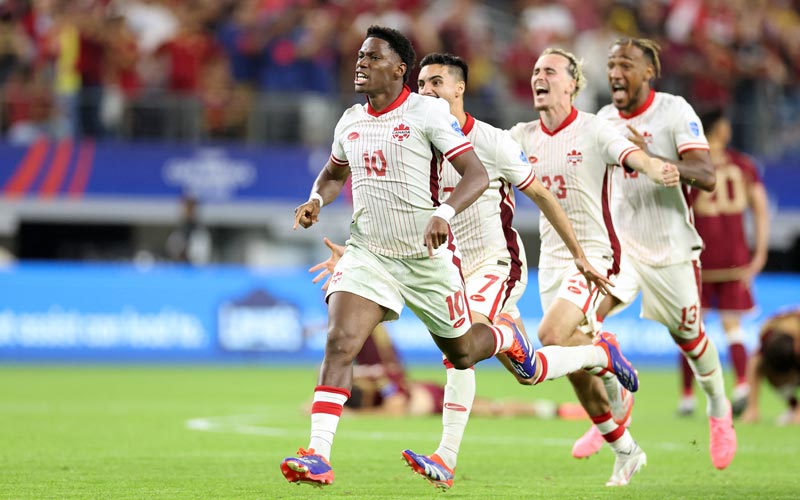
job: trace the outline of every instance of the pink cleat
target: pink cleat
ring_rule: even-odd
[[[726,468],[732,461],[735,455],[737,447],[737,438],[732,421],[732,410],[729,402],[727,411],[724,417],[719,418],[709,417],[710,436],[709,443],[709,447],[712,463],[714,467],[721,470]]]

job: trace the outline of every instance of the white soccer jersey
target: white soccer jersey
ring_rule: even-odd
[[[589,258],[612,258],[614,274],[619,263],[619,246],[611,219],[609,204],[610,173],[612,164],[621,164],[627,156],[638,148],[606,122],[591,114],[573,109],[567,119],[555,131],[550,131],[539,121],[516,124],[510,131],[512,136],[523,148],[539,179],[554,195],[568,216],[580,244]],[[573,257],[548,219],[540,216],[541,251],[539,267],[561,267],[571,262]]]
[[[467,120],[463,129],[488,173],[489,186],[479,199],[453,218],[451,227],[458,240],[458,247],[462,256],[462,271],[467,278],[488,259],[507,261],[511,267],[511,276],[526,281],[520,274],[526,263],[524,249],[519,234],[511,227],[515,206],[513,185],[522,190],[526,189],[536,178],[532,168],[520,147],[507,132],[475,119],[467,113]],[[448,161],[443,167],[442,200],[446,199],[461,177]]]
[[[375,253],[396,258],[420,258],[428,255],[424,242],[424,230],[439,203],[442,157],[450,160],[471,149],[472,145],[462,132],[456,119],[451,115],[446,101],[413,93],[406,87],[398,98],[390,106],[377,113],[369,104],[355,105],[344,112],[335,129],[331,158],[335,165],[351,167],[354,219],[351,224],[351,238]]]
[[[657,185],[644,176],[636,173],[618,172],[614,175],[612,198],[612,216],[626,255],[652,266],[666,266],[692,260],[693,251],[702,247],[702,241],[694,227],[688,186],[682,184],[681,189],[667,188]],[[644,136],[651,154],[670,160],[679,160],[681,154],[693,149],[709,149],[700,120],[692,108],[682,97],[652,90],[645,104],[630,116],[624,116],[612,105],[605,106],[598,112],[599,116],[612,122],[616,129],[625,134],[631,134],[626,126],[631,125]]]

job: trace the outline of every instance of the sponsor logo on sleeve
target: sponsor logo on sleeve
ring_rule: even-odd
[[[696,137],[700,137],[700,126],[698,122],[692,121],[693,122],[689,122],[689,129],[692,134]]]
[[[461,129],[457,121],[453,121],[451,124],[452,129],[462,136],[466,136],[465,135]]]

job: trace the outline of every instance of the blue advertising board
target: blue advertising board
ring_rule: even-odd
[[[312,283],[306,269],[252,269],[234,266],[194,267],[171,265],[140,267],[126,264],[80,264],[24,263],[0,268],[0,362],[54,361],[65,362],[260,362],[275,363],[298,362],[317,363],[322,359],[327,325],[326,307],[322,291]],[[657,323],[639,318],[639,301],[605,322],[606,328],[618,334],[627,356],[637,363],[654,364],[674,362],[677,351],[665,329]],[[783,308],[800,304],[800,275],[766,274],[756,280],[755,292],[760,308],[744,320],[748,348],[755,347],[759,325],[765,317]],[[439,363],[440,355],[426,330],[410,311],[404,310],[400,320],[389,324],[389,331],[407,361]],[[519,305],[529,332],[535,332],[542,315],[534,278]],[[717,316],[706,317],[707,332],[720,346],[725,345]],[[727,350],[719,348],[723,358]]]

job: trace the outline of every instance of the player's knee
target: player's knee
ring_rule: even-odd
[[[464,354],[462,355],[456,355],[454,356],[448,355],[448,359],[455,369],[459,370],[463,370],[471,368],[475,364],[469,355]]]
[[[335,327],[330,327],[328,332],[325,351],[327,360],[338,359],[348,363],[354,359],[361,348],[363,343],[358,341],[358,336],[351,333],[341,328]]]
[[[547,325],[541,325],[538,331],[538,335],[539,339],[543,346],[554,345],[559,345],[563,344],[563,340],[561,333],[558,329]]]

